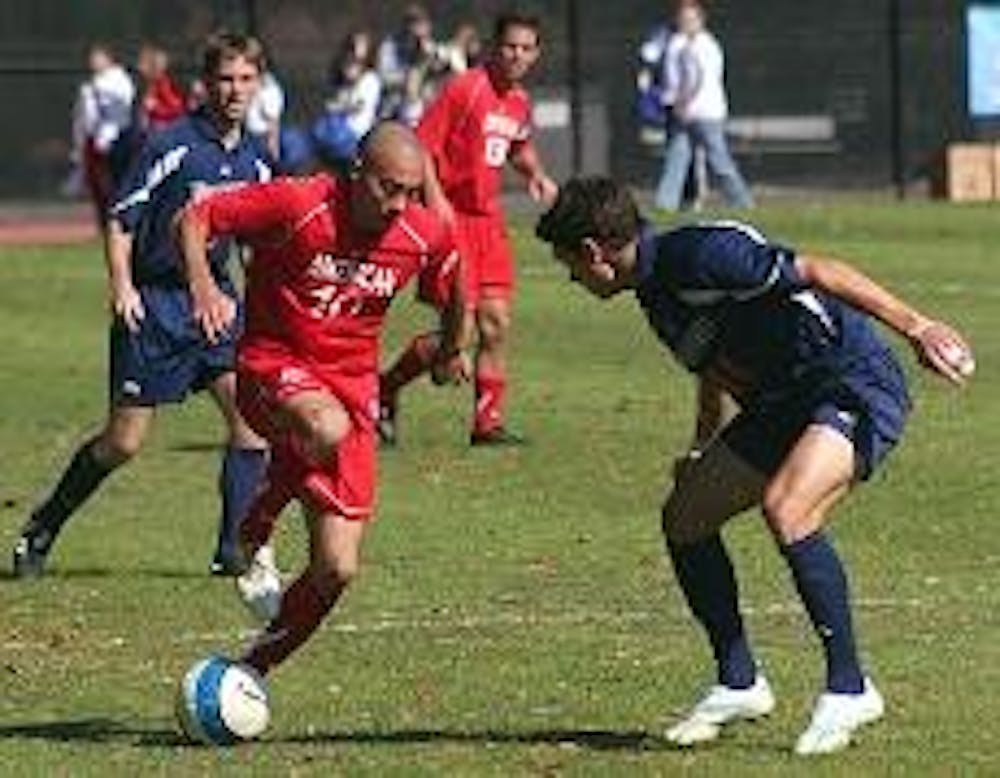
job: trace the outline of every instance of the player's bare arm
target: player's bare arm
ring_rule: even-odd
[[[136,332],[145,316],[145,312],[141,297],[133,283],[131,274],[132,238],[117,220],[110,219],[105,236],[105,257],[108,274],[109,288],[109,302],[113,317],[121,319],[130,331]]]
[[[510,161],[513,168],[525,179],[529,194],[533,200],[549,207],[554,202],[558,192],[558,186],[555,182],[546,172],[536,148],[530,141],[513,144]]]
[[[926,316],[894,295],[861,272],[844,262],[832,258],[807,255],[797,258],[796,265],[799,273],[808,284],[840,298],[857,308],[877,318],[909,341],[921,363],[943,376],[955,385],[962,386],[971,374],[974,366],[971,348],[961,334],[949,325]]]
[[[192,312],[196,322],[210,343],[215,343],[232,323],[236,314],[236,302],[220,290],[211,273],[207,249],[210,233],[208,222],[196,208],[189,206],[182,211],[177,226],[179,243],[185,272],[192,298]]]
[[[456,219],[454,207],[446,195],[437,173],[436,165],[430,152],[425,152],[425,160],[423,190],[425,204],[437,213],[447,224],[451,225],[455,223]]]
[[[431,377],[436,384],[461,383],[469,380],[472,372],[471,364],[467,351],[472,336],[469,319],[466,315],[466,308],[464,294],[464,286],[461,271],[453,274],[447,303],[441,312],[441,336],[437,354],[431,368]]]

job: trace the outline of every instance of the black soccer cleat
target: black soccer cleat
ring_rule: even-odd
[[[498,426],[488,431],[482,432],[475,431],[470,434],[470,445],[474,447],[481,446],[486,446],[509,447],[526,445],[527,441],[524,437],[507,429],[503,426]]]
[[[12,572],[14,577],[20,579],[29,579],[38,578],[43,575],[48,550],[48,546],[39,542],[39,535],[26,529],[18,539],[12,551]]]

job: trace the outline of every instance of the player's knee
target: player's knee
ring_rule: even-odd
[[[697,488],[686,486],[677,486],[669,494],[661,510],[661,527],[664,538],[671,545],[688,545],[700,542],[714,534],[725,520],[711,504],[703,499],[699,499],[700,493]]]
[[[785,490],[772,488],[765,491],[761,507],[763,513],[772,533],[778,542],[784,544],[795,542],[801,534],[801,528],[806,517],[803,502]]]
[[[126,463],[135,457],[141,449],[145,438],[144,431],[137,429],[122,429],[116,428],[100,436],[93,444],[91,450],[95,458],[105,466],[111,468],[116,468]]]
[[[668,497],[661,509],[661,529],[665,541],[670,544],[681,545],[690,544],[696,540],[696,529],[687,512],[684,508],[685,503],[675,489]]]
[[[317,589],[333,597],[348,586],[357,576],[360,570],[360,559],[356,550],[329,550],[313,563],[312,572]]]
[[[320,462],[329,462],[333,457],[337,448],[349,431],[350,421],[345,411],[339,407],[326,407],[312,411],[307,420],[307,435],[312,455]]]
[[[479,330],[482,344],[487,347],[501,345],[505,340],[510,327],[510,313],[504,309],[491,307],[480,312],[478,319]]]

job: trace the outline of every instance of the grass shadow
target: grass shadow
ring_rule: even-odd
[[[353,731],[299,735],[265,739],[264,744],[270,743],[311,745],[328,744],[347,744],[375,746],[393,746],[441,744],[495,745],[499,744],[568,746],[597,751],[634,751],[661,750],[667,746],[664,741],[643,731],[622,731],[591,729],[554,729],[511,731],[494,730],[466,731],[423,729],[403,729],[383,731]],[[161,721],[144,723],[140,721],[127,723],[104,717],[84,718],[0,725],[0,740],[24,739],[66,743],[91,743],[98,744],[123,743],[144,748],[192,746],[177,730],[163,726]]]
[[[271,742],[314,744],[331,743],[366,745],[400,745],[446,743],[450,744],[495,745],[511,744],[530,745],[551,745],[565,747],[575,747],[597,751],[633,751],[658,750],[668,745],[662,738],[640,730],[626,731],[595,729],[555,729],[503,731],[499,730],[465,731],[422,729],[401,729],[403,730],[317,733],[313,735],[295,735],[285,738],[278,738]]]
[[[106,744],[116,742],[130,742],[134,745],[144,747],[176,747],[188,743],[181,734],[172,729],[161,726],[147,727],[139,723],[126,724],[106,717],[85,718],[24,723],[0,726],[0,741],[10,739],[40,740],[53,742]]]
[[[181,579],[211,579],[210,574],[206,571],[184,570],[173,568],[110,568],[94,566],[95,567],[69,568],[52,567],[46,569],[44,575],[36,579],[22,579],[15,577],[9,569],[0,570],[0,584],[14,584],[22,585],[43,584],[47,580],[76,580],[122,578]]]

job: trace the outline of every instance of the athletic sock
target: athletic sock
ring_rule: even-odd
[[[316,585],[312,575],[307,569],[283,594],[279,613],[244,656],[243,661],[250,665],[263,675],[283,661],[309,638],[316,630],[339,596],[340,590],[325,595]]]
[[[219,488],[222,499],[222,505],[215,558],[219,560],[233,557],[236,551],[240,523],[244,519],[257,492],[268,461],[267,449],[241,448],[230,446],[225,449],[219,480]]]
[[[94,457],[92,448],[96,439],[91,439],[79,447],[57,484],[47,499],[33,511],[24,531],[31,535],[31,544],[33,549],[42,553],[47,553],[64,524],[83,502],[91,495],[114,468],[101,463]]]
[[[393,406],[398,391],[430,369],[437,349],[438,339],[436,333],[424,333],[414,337],[392,367],[380,377],[380,401],[385,405]]]
[[[271,471],[274,467],[273,462],[268,474],[266,487],[258,493],[252,502],[245,518],[240,524],[239,535],[242,546],[251,555],[270,540],[278,517],[287,504],[293,499],[294,493],[292,485],[273,476]]]
[[[718,669],[718,683],[734,689],[747,689],[755,683],[756,667],[748,642],[738,604],[738,588],[732,564],[719,535],[717,534],[705,540],[692,544],[679,544],[669,540],[667,544],[676,575],[691,610],[707,632]]]
[[[503,426],[506,394],[506,377],[501,373],[493,373],[477,372],[475,379],[475,399],[474,432],[480,434],[488,433],[495,429]]]
[[[863,672],[858,660],[853,631],[847,579],[841,562],[833,546],[822,532],[817,533],[781,548],[790,567],[796,587],[813,625],[823,644],[827,666],[827,690],[836,693],[863,693]]]

